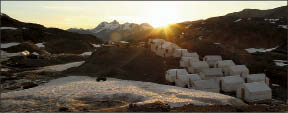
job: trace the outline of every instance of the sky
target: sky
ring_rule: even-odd
[[[87,29],[94,28],[100,23],[104,21],[109,22],[116,20],[121,24],[126,22],[133,23],[148,23],[154,27],[164,26],[169,24],[186,21],[192,21],[202,19],[206,19],[210,17],[221,16],[228,14],[228,13],[240,11],[247,8],[252,9],[258,9],[265,10],[287,5],[287,1],[1,1],[1,12],[6,14],[15,19],[20,21],[41,24],[47,27],[54,27],[63,29],[74,28],[82,28]]]

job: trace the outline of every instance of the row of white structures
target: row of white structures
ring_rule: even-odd
[[[206,91],[219,93],[220,91],[227,92],[234,92],[238,98],[240,98],[248,102],[253,102],[272,99],[272,92],[269,86],[269,78],[267,78],[265,74],[249,74],[249,69],[244,65],[237,65],[231,60],[222,60],[222,57],[218,55],[208,55],[203,58],[203,61],[200,61],[198,53],[189,53],[187,49],[182,49],[174,43],[168,42],[162,39],[149,39],[148,43],[151,47],[151,51],[160,56],[165,57],[176,57],[180,58],[180,67],[183,69],[169,69],[166,73],[165,77],[167,81],[173,83],[177,86]]]

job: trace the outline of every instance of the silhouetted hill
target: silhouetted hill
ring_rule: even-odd
[[[46,50],[51,53],[81,53],[85,51],[94,51],[94,47],[90,44],[95,44],[102,43],[102,41],[96,37],[92,35],[86,34],[81,34],[69,32],[61,29],[55,28],[47,28],[40,24],[28,23],[21,22],[8,16],[8,15],[1,13],[1,43],[18,42],[31,42],[35,44],[36,43],[44,43],[45,47]]]

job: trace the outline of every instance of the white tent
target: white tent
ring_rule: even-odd
[[[264,82],[269,86],[269,78],[267,77],[266,76],[264,73],[259,73],[261,74],[252,74],[248,75],[246,79],[245,79],[247,83],[255,82],[259,82],[263,81]]]
[[[203,79],[212,79],[218,77],[223,77],[223,73],[221,68],[208,68],[201,70],[199,74],[202,80]]]
[[[175,81],[175,85],[181,87],[185,87],[192,88],[193,86],[192,85],[193,81],[201,80],[200,76],[197,74],[188,74],[184,75],[179,75],[177,79]]]
[[[222,68],[222,70],[224,74],[224,76],[228,76],[229,74],[229,67],[234,66],[235,66],[235,63],[231,60],[224,60],[222,61],[217,61],[214,67],[218,68]]]
[[[251,83],[245,83],[240,86],[237,90],[237,93],[236,94],[237,98],[240,98],[248,102],[255,102],[260,101],[271,100],[272,98],[272,92],[271,88],[270,88],[263,82],[253,82]]]
[[[230,76],[222,77],[220,81],[220,86],[221,90],[223,90],[225,92],[234,92],[244,83],[245,83],[243,78],[238,75],[234,76]]]
[[[249,69],[244,65],[236,65],[234,66],[230,66],[229,69],[229,74],[232,75],[239,75],[244,78],[246,78],[249,74]]]
[[[150,45],[151,45],[153,39],[150,38],[150,40],[149,38],[147,44]]]
[[[187,52],[188,53],[184,53],[183,56],[184,57],[193,57],[199,59],[199,57],[198,53],[194,52],[191,53]]]
[[[161,45],[166,41],[162,39],[152,39],[151,44],[151,51],[156,52],[156,51],[159,47]]]
[[[188,69],[188,72],[193,73],[199,73],[202,69],[206,69],[209,68],[209,64],[208,66],[207,62],[203,61],[198,61],[200,62],[196,62],[190,63],[187,69]]]
[[[177,79],[175,81],[175,85],[179,87],[190,88],[192,87],[192,82],[194,81],[201,80],[198,74],[185,74],[177,76]]]
[[[211,92],[219,93],[220,91],[219,85],[216,80],[212,79],[208,79],[210,80],[201,80],[195,81],[192,83],[194,88],[194,89],[199,90]]]
[[[170,70],[166,71],[165,77],[168,82],[175,82],[175,79],[180,75],[184,75],[189,73],[185,70],[187,69],[168,69]]]
[[[217,62],[217,61],[221,61],[222,59],[222,57],[218,55],[206,55],[203,59],[203,61],[206,61],[209,65],[210,67],[214,67]]]
[[[169,42],[165,42],[160,46],[159,51],[156,52],[160,52],[158,54],[163,57],[172,57],[176,49],[180,49],[180,47],[173,43]]]
[[[181,57],[180,62],[179,60],[180,66],[181,67],[188,67],[190,62],[199,62],[200,61],[199,58],[191,57]]]
[[[188,53],[188,50],[186,49],[176,49],[173,55],[175,57],[182,57],[184,53]]]

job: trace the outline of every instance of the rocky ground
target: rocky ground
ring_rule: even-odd
[[[164,77],[165,71],[170,68],[178,68],[178,59],[164,59],[155,55],[147,49],[143,48],[130,48],[126,49],[114,48],[103,48],[95,52],[90,56],[83,56],[76,54],[58,54],[38,59],[30,59],[18,57],[14,57],[7,61],[2,63],[1,72],[1,79],[2,93],[26,89],[38,86],[56,78],[73,75],[83,75],[97,77],[103,77],[103,76],[129,80],[143,81],[163,84],[167,84]],[[287,105],[285,105],[285,95],[287,95],[287,88],[278,82],[282,80],[278,78],[270,75],[269,77],[271,80],[272,84],[280,84],[278,85],[271,85],[273,92],[273,99],[272,103],[250,105],[245,107],[229,106],[201,106],[189,105],[181,107],[171,108],[164,104],[165,103],[158,102],[141,106],[133,107],[121,107],[121,101],[114,102],[114,100],[105,100],[97,102],[100,104],[111,104],[112,107],[108,108],[91,109],[85,108],[71,108],[63,106],[58,106],[59,111],[89,111],[93,112],[108,111],[164,111],[183,112],[187,111],[191,112],[204,111],[242,111],[246,112],[255,111],[261,112],[268,111],[287,111]],[[41,67],[80,61],[84,60],[86,61],[83,65],[60,72],[33,72],[33,70],[37,70]],[[203,53],[199,54],[203,56]],[[107,65],[112,64],[114,65]]]

